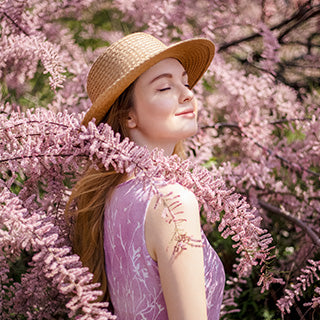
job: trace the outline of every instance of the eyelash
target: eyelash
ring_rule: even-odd
[[[161,92],[168,90],[172,89],[170,88],[172,87],[167,87],[165,88],[157,90]],[[185,85],[185,86],[190,89],[190,85],[188,84]]]

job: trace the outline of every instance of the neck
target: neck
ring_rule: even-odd
[[[147,148],[150,152],[156,148],[161,149],[164,151],[164,155],[167,156],[171,156],[173,153],[175,146],[175,144],[170,144],[166,143],[160,144],[162,143],[152,144],[142,144],[136,143],[141,146],[146,146]]]
[[[153,136],[147,136],[140,131],[135,128],[129,131],[129,138],[133,141],[134,141],[136,145],[146,147],[150,152],[156,148],[161,149],[164,151],[164,155],[166,156],[170,156],[173,154],[176,144],[177,146],[178,141],[174,138],[164,138],[166,137],[161,138]]]
[[[130,137],[130,139],[134,141],[138,146],[145,146],[150,152],[156,148],[164,150],[164,155],[169,156],[170,156],[173,154],[176,144],[176,142],[160,141],[149,141],[140,137],[138,138],[140,139],[135,139],[135,137]]]

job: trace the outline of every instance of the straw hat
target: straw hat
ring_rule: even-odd
[[[87,125],[89,121],[95,118],[97,124],[101,122],[112,105],[122,92],[144,72],[160,61],[166,58],[176,58],[184,67],[187,72],[191,89],[201,77],[209,66],[213,58],[215,48],[212,42],[204,38],[186,40],[174,44],[168,47],[159,40],[148,34],[139,32],[128,35],[108,47],[104,53],[99,56],[92,66],[87,79],[87,91],[92,104],[85,116],[82,124]]]

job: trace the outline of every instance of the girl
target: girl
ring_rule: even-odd
[[[218,319],[222,299],[225,277],[221,261],[201,231],[198,202],[194,194],[177,183],[164,185],[160,189],[161,195],[170,195],[159,201],[151,186],[145,186],[132,175],[121,174],[101,166],[100,170],[90,168],[74,189],[70,201],[75,200],[77,207],[73,238],[74,250],[94,275],[94,281],[100,283],[106,299],[111,301],[115,313],[120,320],[143,319],[193,319]],[[114,131],[120,133],[122,139],[127,136],[138,145],[149,149],[162,148],[167,156],[174,154],[182,155],[181,141],[197,133],[197,110],[195,98],[191,90],[210,64],[214,55],[214,46],[211,41],[204,39],[193,39],[180,42],[168,47],[156,38],[144,33],[133,33],[112,44],[95,62],[88,75],[87,88],[89,96],[93,104],[85,116],[83,125],[94,119],[97,125],[102,122],[110,125]],[[176,237],[179,230],[192,237],[197,245],[192,245],[177,255],[173,255]],[[173,212],[179,215],[179,229],[175,223],[168,223],[163,217],[168,206],[174,208],[178,198],[179,206]]]

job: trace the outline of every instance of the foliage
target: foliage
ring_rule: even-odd
[[[224,262],[228,278],[223,309],[224,319],[311,319],[319,316],[320,235],[320,135],[319,114],[320,42],[319,29],[320,1],[292,0],[266,0],[250,2],[238,0],[160,1],[123,0],[104,1],[82,0],[0,0],[0,58],[1,105],[0,112],[0,225],[1,252],[0,257],[0,313],[3,319],[103,319],[113,318],[105,303],[93,302],[99,294],[96,285],[91,283],[91,276],[71,250],[68,238],[68,228],[63,218],[64,206],[72,185],[89,159],[102,159],[105,165],[111,163],[118,170],[134,171],[144,181],[155,183],[154,177],[161,171],[169,181],[178,181],[195,192],[202,206],[204,229]],[[193,164],[173,157],[165,158],[157,151],[147,157],[146,152],[125,141],[122,145],[107,127],[96,129],[93,125],[86,129],[80,126],[83,111],[90,106],[85,89],[85,81],[89,66],[104,46],[133,31],[145,31],[159,37],[167,43],[196,36],[203,36],[214,41],[217,50],[215,58],[203,81],[195,88],[199,102],[199,133],[187,142]],[[274,257],[270,256],[270,232],[273,238]],[[157,156],[157,167],[149,161]]]

